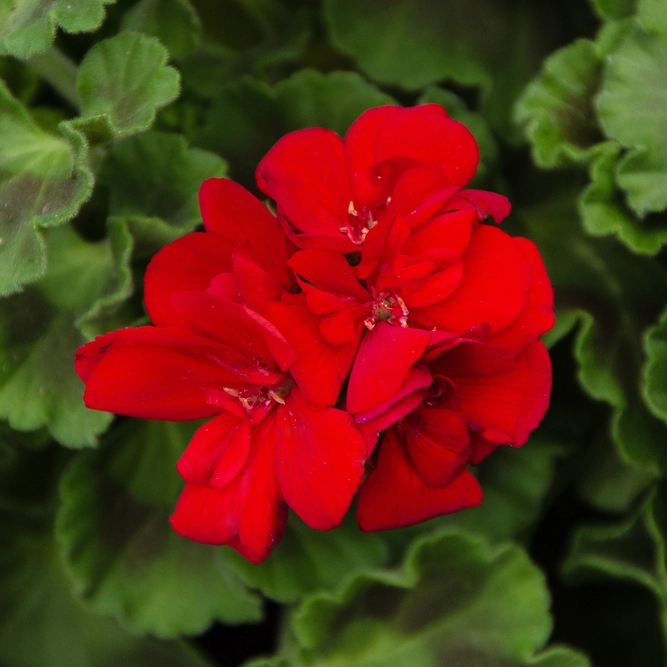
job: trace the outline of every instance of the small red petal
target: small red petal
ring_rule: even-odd
[[[170,521],[174,530],[185,537],[208,544],[228,544],[253,562],[259,562],[268,556],[280,538],[287,519],[287,510],[278,485],[275,469],[275,453],[272,420],[266,420],[261,426],[252,428],[250,454],[244,467],[228,485],[221,489],[193,484],[187,484],[179,499]]]
[[[305,299],[301,297],[300,301],[293,299],[291,303],[270,304],[264,313],[284,334],[291,347],[295,350],[297,356],[289,371],[308,400],[321,405],[335,405],[342,385],[348,373],[357,350],[363,327],[362,323],[356,326],[354,340],[340,345],[334,344],[325,338],[320,328],[322,318],[312,313],[306,304]]]
[[[357,517],[360,528],[364,531],[382,530],[403,527],[424,521],[443,514],[455,512],[478,505],[482,499],[482,491],[476,479],[465,469],[447,485],[440,487],[430,486],[422,478],[412,464],[404,445],[396,433],[396,428],[388,430],[381,444],[380,454],[375,468],[371,470],[360,491],[357,508]]]
[[[470,241],[462,257],[464,264],[464,275],[458,287],[448,298],[433,305],[411,310],[410,319],[429,329],[434,327],[448,331],[462,332],[486,322],[490,325],[492,334],[500,331],[509,325],[526,307],[527,295],[532,282],[531,269],[525,257],[512,238],[497,228],[486,225],[480,225],[475,228]]]
[[[144,296],[146,307],[152,322],[158,326],[177,326],[188,327],[190,322],[174,311],[171,305],[171,295],[177,292],[206,290],[210,282],[216,275],[231,271],[233,246],[229,241],[206,233],[196,232],[184,236],[164,247],[153,257],[147,268],[144,281]]]
[[[347,410],[353,414],[366,412],[389,400],[399,392],[408,375],[410,369],[418,360],[430,342],[429,332],[417,329],[390,326],[387,322],[380,322],[364,336],[350,375],[347,398]]]
[[[484,375],[475,374],[455,376],[452,372],[449,376],[456,386],[460,399],[460,410],[469,427],[478,432],[487,439],[500,444],[510,444],[517,447],[525,443],[530,433],[540,422],[548,406],[552,380],[549,356],[543,343],[536,341],[518,358],[514,367],[506,372]]]
[[[378,207],[385,203],[386,193],[381,183],[371,176],[371,169],[377,161],[375,146],[375,139],[379,129],[386,121],[402,114],[404,110],[396,106],[382,106],[367,110],[354,122],[347,132],[344,143],[346,162],[355,195],[355,201],[363,206]]]
[[[442,487],[448,484],[461,473],[468,461],[470,439],[468,429],[460,415],[457,411],[445,409],[432,409],[420,408],[410,415],[402,422],[405,433],[405,441],[409,455],[415,468],[425,482],[432,486]]]
[[[339,296],[349,296],[363,303],[369,300],[370,296],[366,289],[359,283],[346,259],[341,254],[328,250],[317,250],[313,249],[299,251],[292,256],[288,263],[295,272],[318,289]]]
[[[362,480],[367,445],[354,426],[349,415],[341,410],[314,405],[305,399],[296,387],[285,400],[285,405],[277,408],[276,427],[276,468],[281,490],[289,506],[312,528],[326,530],[340,524],[353,496]]]
[[[376,153],[378,161],[398,155],[416,159],[426,167],[434,169],[453,185],[463,186],[467,184],[476,172],[479,160],[479,151],[474,137],[464,125],[452,119],[436,114],[433,110],[418,106],[411,109],[406,109],[403,114],[387,121],[380,128],[376,141]]]
[[[198,429],[177,464],[177,471],[186,482],[222,488],[231,482],[245,465],[250,449],[250,421],[228,413],[223,413]]]
[[[199,197],[200,206],[205,228],[212,234],[227,240],[234,247],[246,240],[252,246],[260,260],[261,265],[282,284],[289,285],[290,276],[285,266],[288,252],[285,238],[279,222],[257,198],[239,184],[225,178],[212,178],[205,181],[200,188]]]
[[[86,384],[84,400],[89,408],[109,411],[124,415],[149,419],[188,420],[214,416],[220,409],[207,404],[206,389],[220,389],[238,383],[238,379],[213,361],[213,357],[224,352],[220,344],[182,329],[166,329],[151,327],[140,327],[131,329],[123,329],[101,336],[77,350],[75,369]]]
[[[233,277],[243,304],[256,312],[261,313],[268,304],[273,301],[279,301],[287,286],[279,280],[263,266],[259,257],[248,241],[244,241],[235,248],[233,255]]]
[[[358,249],[340,230],[348,218],[349,205],[353,196],[344,156],[342,140],[334,132],[320,128],[311,128],[290,133],[281,138],[261,161],[257,169],[257,179],[259,187],[276,201],[280,215],[284,216],[297,230],[318,237],[331,237],[342,240],[348,252]],[[293,240],[299,245],[298,234]]]
[[[459,210],[464,207],[472,207],[475,212],[478,219],[482,220],[490,215],[496,223],[501,223],[511,212],[511,205],[508,199],[502,195],[491,192],[479,190],[468,190],[460,191],[447,202],[446,208],[452,210]]]
[[[172,296],[172,304],[179,313],[213,335],[221,342],[229,346],[229,355],[220,358],[230,364],[264,367],[269,368],[277,362],[283,372],[295,361],[296,355],[283,336],[273,324],[258,314],[241,305],[220,298],[210,293],[184,292]],[[262,382],[253,381],[262,384],[270,384],[269,380]]]
[[[530,265],[532,276],[532,283],[527,295],[527,301],[526,306],[516,319],[504,329],[489,338],[488,342],[512,351],[517,354],[552,328],[555,322],[553,290],[543,262],[535,244],[528,240],[520,237],[513,239]]]

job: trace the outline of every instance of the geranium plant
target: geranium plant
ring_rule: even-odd
[[[409,665],[656,666],[667,660],[665,534],[667,411],[665,372],[667,197],[664,100],[667,96],[667,6],[658,0],[270,0],[7,0],[0,9],[0,665],[10,667]]]

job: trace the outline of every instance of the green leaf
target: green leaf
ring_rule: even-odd
[[[292,513],[281,542],[268,559],[258,565],[253,565],[232,550],[224,550],[225,560],[233,570],[237,572],[250,587],[259,589],[264,595],[280,602],[293,602],[302,598],[307,594],[320,590],[330,590],[338,588],[359,572],[383,565],[388,557],[386,547],[378,535],[362,533],[358,528],[353,513],[349,513],[343,525],[333,530],[324,532],[311,530]]]
[[[71,583],[64,572],[48,516],[29,517],[23,513],[0,510],[0,528],[3,538],[0,548],[0,663],[8,667],[151,667],[208,667],[209,663],[184,643],[159,641],[152,638],[140,639],[127,634],[114,621],[90,614],[71,594]]]
[[[57,137],[43,131],[33,121],[24,107],[11,96],[0,81],[0,143],[3,148],[0,154],[0,200],[4,204],[0,209],[0,295],[12,294],[42,276],[46,268],[44,229],[61,224],[74,216],[83,202],[89,197],[93,186],[93,176],[88,165],[88,150],[82,135],[62,124],[63,137]]]
[[[657,214],[641,220],[629,208],[616,184],[616,171],[621,147],[618,143],[610,141],[600,145],[599,153],[591,166],[591,182],[582,193],[578,206],[586,231],[595,236],[614,235],[634,252],[646,255],[656,255],[667,241],[667,214]]]
[[[584,390],[596,400],[608,403],[613,409],[612,434],[619,451],[620,460],[631,467],[628,480],[628,489],[641,480],[648,481],[667,468],[664,444],[667,433],[666,426],[650,415],[643,405],[638,390],[643,363],[642,337],[645,328],[652,323],[667,299],[667,276],[660,264],[647,258],[638,257],[610,239],[596,239],[588,237],[577,228],[577,218],[571,197],[546,201],[533,209],[520,211],[528,236],[536,242],[541,251],[555,289],[557,314],[567,313],[568,320],[575,318],[580,322],[574,345],[574,355],[578,366],[577,377]]]
[[[608,55],[605,64],[602,87],[596,103],[601,124],[607,136],[618,141],[631,151],[619,162],[617,174],[618,185],[626,192],[629,205],[639,216],[667,209],[667,147],[662,139],[667,133],[667,115],[663,112],[667,95],[667,36],[659,36],[635,29],[625,39],[614,52]]]
[[[190,541],[177,535],[169,526],[169,517],[182,484],[174,465],[199,424],[134,421],[129,421],[98,451],[81,453],[66,471],[61,484],[61,504],[57,519],[57,535],[62,545],[66,567],[76,583],[76,593],[96,612],[114,616],[135,633],[149,633],[162,637],[201,633],[215,620],[231,623],[254,621],[261,617],[260,603],[224,565],[220,549]]]
[[[199,3],[198,8],[202,16],[207,40],[189,56],[179,63],[185,86],[201,96],[215,100],[226,85],[246,75],[274,81],[293,71],[297,62],[305,57],[307,48],[313,37],[314,12],[312,7],[288,5],[278,0],[263,2],[238,0],[220,7],[218,3]]]
[[[6,423],[0,423],[0,510],[16,510],[38,516],[55,493],[57,476],[68,459],[68,453],[51,442],[46,430],[28,434],[24,434],[11,430]]]
[[[517,103],[515,110],[516,121],[524,126],[527,137],[531,143],[533,159],[539,167],[549,168],[587,161],[591,153],[590,148],[602,139],[593,107],[593,98],[599,86],[601,71],[601,61],[596,52],[595,45],[588,40],[579,39],[551,55],[545,62],[541,73],[526,89]]]
[[[597,526],[591,525],[580,528],[574,538],[566,560],[563,565],[563,571],[570,581],[580,582],[607,576],[636,582],[650,590],[656,597],[662,609],[661,619],[663,631],[667,637],[667,564],[665,560],[667,531],[667,517],[665,511],[667,496],[666,486],[662,483],[653,488],[644,501],[630,517],[618,523]]]
[[[91,31],[96,30],[104,19],[105,12],[104,5],[114,2],[115,0],[51,0],[1,0],[0,5],[0,50],[20,58],[26,58],[32,54],[43,51],[49,47],[55,37],[56,27],[71,33]]]
[[[589,664],[582,655],[565,648],[550,649],[545,653],[538,653],[550,635],[549,598],[542,574],[519,547],[506,545],[493,547],[467,533],[453,532],[426,537],[415,542],[400,569],[359,575],[343,592],[318,594],[306,600],[293,614],[291,626],[299,648],[299,664],[432,667],[451,664],[474,665],[564,665],[582,667]]]
[[[599,17],[606,20],[619,19],[625,18],[631,16],[635,13],[635,8],[637,4],[637,0],[593,0],[592,4]]]
[[[565,453],[562,444],[551,439],[549,435],[538,432],[531,436],[530,441],[520,449],[501,447],[479,467],[478,478],[484,492],[484,500],[478,507],[443,517],[441,525],[455,526],[482,534],[491,541],[509,539],[517,536],[534,525],[542,510],[542,504],[553,480],[556,459]]]
[[[74,372],[73,363],[75,350],[86,341],[75,327],[71,314],[50,314],[48,305],[31,292],[1,301],[3,350],[0,354],[0,417],[7,420],[12,428],[22,431],[30,431],[46,426],[57,441],[69,447],[91,446],[96,443],[98,434],[107,428],[112,418],[112,414],[86,409],[82,400],[84,385]]]
[[[92,144],[126,136],[147,129],[154,123],[156,111],[176,99],[180,89],[180,76],[174,68],[167,66],[168,52],[157,39],[136,33],[126,32],[96,43],[86,54],[79,69],[77,86],[81,104],[81,117],[73,122],[75,127],[84,132]]]
[[[216,100],[207,116],[205,125],[195,139],[197,144],[216,152],[229,160],[232,177],[251,187],[254,182],[254,171],[259,161],[277,140],[287,132],[302,128],[319,126],[329,128],[343,135],[352,123],[366,109],[384,104],[395,104],[395,100],[353,72],[334,72],[325,75],[311,70],[303,70],[280,82],[272,88],[258,81],[248,78],[227,86]]]
[[[646,363],[644,368],[643,387],[643,394],[647,404],[655,416],[667,422],[667,311],[663,311],[656,325],[647,331],[644,338],[644,344],[646,352]]]
[[[121,30],[139,32],[156,37],[166,46],[173,58],[181,58],[192,52],[199,42],[201,26],[197,13],[188,0],[141,0],[124,15],[121,25]]]
[[[518,138],[510,118],[512,105],[526,83],[539,67],[542,58],[558,45],[558,37],[561,27],[537,4],[529,1],[503,0],[451,0],[445,3],[434,0],[406,0],[388,3],[378,0],[360,3],[353,0],[325,0],[324,9],[331,40],[336,48],[352,58],[361,70],[375,81],[413,92],[442,81],[451,81],[464,86],[478,86],[482,88],[482,110],[494,129],[513,142]]]
[[[86,339],[91,340],[96,336],[135,323],[143,314],[143,310],[139,312],[127,301],[134,293],[134,278],[130,262],[135,248],[135,240],[125,224],[117,224],[113,219],[108,225],[108,238],[103,242],[111,256],[110,265],[105,269],[110,277],[103,290],[94,301],[88,301],[86,305],[90,306],[74,322]]]
[[[188,148],[183,136],[154,132],[130,138],[113,146],[103,167],[100,180],[110,191],[109,203],[110,227],[125,226],[135,239],[134,257],[142,257],[153,254],[159,247],[192,230],[201,223],[198,201],[198,191],[201,184],[206,178],[226,176],[226,163],[216,155],[198,148]]]
[[[415,91],[443,80],[450,79],[464,85],[490,84],[490,75],[482,54],[488,50],[488,37],[493,34],[495,42],[502,40],[507,26],[503,3],[498,3],[495,9],[491,3],[437,2],[421,2],[413,0],[387,4],[378,1],[359,3],[352,0],[327,0],[323,6],[333,45],[354,59],[360,69],[379,82],[399,86],[407,90]],[[487,12],[480,11],[480,4],[485,6]]]
[[[667,14],[662,0],[639,0],[637,17],[640,23],[645,30],[652,32],[662,33],[663,35],[667,35]]]

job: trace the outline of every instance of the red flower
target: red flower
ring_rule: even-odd
[[[279,215],[286,223],[286,228],[298,246],[325,248],[345,253],[358,251],[378,223],[398,213],[426,220],[448,199],[469,182],[477,169],[479,154],[475,139],[465,126],[448,117],[443,108],[433,103],[408,109],[392,106],[379,107],[365,112],[350,128],[344,141],[332,131],[316,128],[292,132],[281,139],[260,162],[256,173],[259,187],[276,201]],[[465,201],[458,202],[459,207],[479,207],[501,220],[508,212],[506,199],[490,193],[479,194],[469,190]]]
[[[285,262],[289,250],[279,226],[266,208],[239,186],[223,179],[212,179],[201,187],[201,206],[207,233],[192,233],[163,248],[152,260],[145,277],[145,303],[155,326],[121,330],[102,336],[79,349],[75,368],[86,384],[85,401],[89,407],[142,418],[176,420],[216,417],[198,430],[177,466],[187,484],[171,521],[180,534],[205,543],[228,544],[256,563],[266,557],[279,538],[290,506],[312,528],[327,529],[339,524],[364,474],[365,445],[348,414],[325,403],[315,403],[305,398],[289,371],[297,356],[279,331],[248,305],[259,310],[294,284]]]
[[[290,506],[313,528],[326,529],[339,524],[363,477],[364,463],[381,437],[378,456],[360,491],[357,517],[363,530],[400,527],[480,503],[483,493],[466,465],[478,463],[500,445],[522,446],[545,412],[552,383],[549,358],[539,337],[553,325],[553,293],[539,253],[529,240],[511,237],[484,219],[490,216],[498,223],[511,211],[508,200],[494,193],[462,189],[474,175],[478,161],[477,145],[469,131],[434,104],[414,108],[382,107],[365,112],[351,127],[344,141],[332,132],[318,128],[294,132],[281,139],[261,162],[256,173],[260,188],[276,200],[278,220],[242,187],[220,178],[202,184],[200,201],[206,232],[189,234],[160,250],[146,272],[145,302],[154,326],[121,330],[101,337],[78,350],[77,371],[86,383],[86,405],[137,417],[178,420],[214,417],[198,430],[177,466],[186,484],[171,522],[179,533],[200,541],[230,545],[255,563],[266,557],[279,538]]]
[[[515,239],[482,221],[488,214],[499,223],[511,210],[506,198],[491,193],[461,189],[474,174],[479,156],[471,133],[433,104],[406,110],[388,106],[366,112],[351,128],[344,141],[326,130],[303,130],[285,136],[258,165],[258,185],[276,200],[279,216],[294,242],[303,248],[288,260],[299,278],[303,294],[286,294],[266,308],[265,315],[278,326],[299,355],[293,371],[311,400],[328,400],[337,395],[349,372],[346,406],[362,429],[371,453],[381,431],[387,428],[376,464],[361,490],[358,511],[360,526],[369,530],[407,525],[481,502],[481,490],[465,465],[478,463],[500,444],[521,446],[546,411],[551,385],[550,360],[538,338],[554,325],[553,293],[536,246],[526,239]],[[342,253],[356,252],[359,264],[350,266]]]

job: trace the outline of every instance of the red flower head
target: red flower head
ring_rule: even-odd
[[[215,417],[199,429],[177,465],[186,485],[171,521],[174,528],[183,535],[202,542],[230,545],[255,563],[266,557],[279,538],[291,506],[309,526],[323,530],[339,525],[362,478],[366,446],[348,414],[327,404],[315,404],[304,397],[289,371],[297,356],[280,332],[249,305],[259,310],[294,284],[285,262],[289,249],[281,229],[267,209],[241,187],[224,179],[213,179],[203,184],[200,196],[206,232],[187,235],[160,250],[148,267],[145,279],[145,302],[154,326],[120,330],[100,337],[79,349],[75,368],[86,384],[85,401],[88,406],[134,417],[175,420]]]
[[[171,521],[178,533],[206,543],[228,544],[256,563],[265,558],[280,537],[290,507],[313,528],[326,529],[339,524],[361,482],[365,461],[379,442],[379,454],[360,491],[357,518],[365,531],[403,526],[480,503],[481,489],[466,465],[478,463],[500,445],[522,446],[545,412],[551,387],[550,360],[539,337],[553,325],[553,295],[542,260],[531,241],[511,237],[483,220],[489,216],[499,223],[511,210],[506,198],[492,193],[462,189],[476,173],[478,148],[470,132],[434,104],[409,109],[382,107],[363,113],[343,140],[332,132],[318,128],[294,132],[279,140],[256,170],[259,187],[276,200],[278,220],[246,190],[226,179],[210,179],[201,186],[200,201],[206,232],[189,234],[162,249],[149,264],[145,281],[145,303],[154,326],[108,333],[78,350],[76,368],[86,385],[87,406],[150,419],[214,418],[198,430],[177,466],[186,484]]]
[[[377,461],[362,489],[358,509],[360,525],[369,530],[406,525],[480,503],[482,495],[475,478],[464,468],[468,462],[477,463],[502,443],[520,447],[546,411],[551,385],[550,362],[539,337],[553,326],[553,293],[539,253],[530,241],[510,236],[483,221],[489,215],[499,223],[510,211],[509,201],[497,194],[460,189],[472,178],[478,162],[477,146],[469,131],[434,104],[408,110],[385,106],[365,113],[353,124],[344,141],[332,133],[319,129],[298,131],[284,137],[261,162],[257,170],[259,186],[274,198],[285,228],[300,250],[288,260],[303,287],[300,295],[287,294],[267,307],[265,315],[281,329],[299,355],[293,371],[312,400],[336,396],[350,370],[346,405],[363,432],[371,452],[381,431],[388,428]],[[356,254],[357,262],[351,267],[342,253]]]

